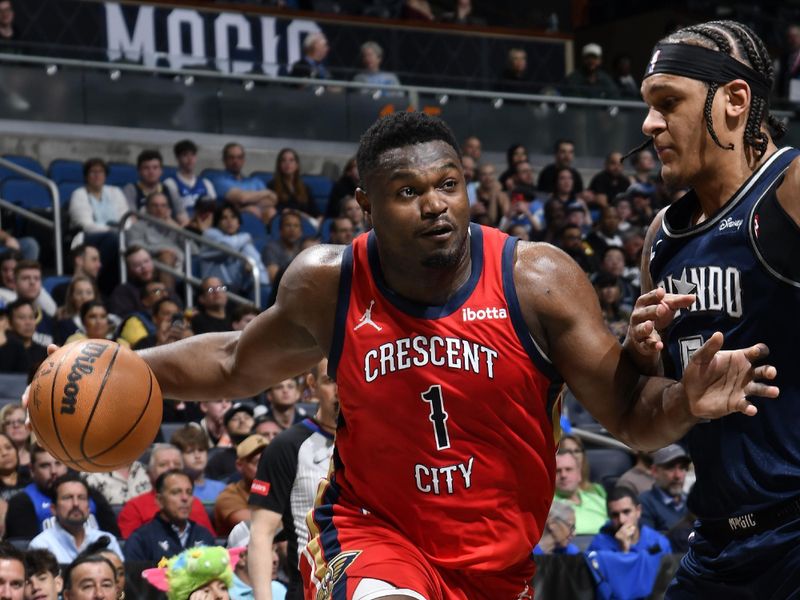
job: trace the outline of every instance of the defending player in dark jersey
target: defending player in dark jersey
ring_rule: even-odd
[[[768,400],[750,398],[745,414],[707,414],[720,419],[698,423],[687,436],[698,477],[688,504],[699,520],[688,552],[667,595],[669,599],[718,597],[765,598],[797,597],[800,584],[800,383],[795,340],[800,339],[800,322],[796,315],[800,302],[800,172],[797,149],[777,149],[771,139],[783,133],[784,127],[769,115],[768,102],[772,81],[772,64],[761,40],[745,26],[728,20],[689,27],[670,35],[656,46],[641,89],[650,109],[642,130],[650,137],[663,164],[662,175],[667,185],[692,189],[657,217],[646,238],[642,270],[644,295],[636,305],[627,346],[640,349],[642,367],[662,349],[665,374],[680,378],[697,347],[723,332],[726,347],[740,347],[762,340],[771,349],[770,361],[776,368],[780,398]],[[694,294],[692,306],[674,312],[669,305],[671,294]]]
[[[282,278],[275,305],[252,321],[243,332],[207,334],[143,352],[167,397],[190,400],[248,396],[307,369],[329,354],[339,378],[341,452],[335,456],[331,484],[323,487],[313,522],[320,534],[308,546],[306,598],[469,600],[526,598],[534,564],[528,559],[552,500],[555,439],[549,412],[556,372],[608,431],[636,447],[653,450],[685,434],[703,413],[725,414],[745,409],[744,394],[775,396],[779,390],[762,381],[775,373],[772,367],[751,365],[768,351],[758,344],[743,350],[720,352],[721,338],[713,337],[693,355],[680,381],[642,376],[603,323],[595,293],[581,270],[567,255],[549,245],[517,242],[498,232],[470,227],[468,202],[458,146],[451,131],[440,121],[423,114],[403,112],[383,118],[364,133],[357,158],[363,182],[356,196],[375,227],[350,247],[317,246],[297,256]]]

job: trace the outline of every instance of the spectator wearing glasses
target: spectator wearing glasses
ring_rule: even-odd
[[[133,224],[127,233],[127,242],[132,245],[138,245],[144,248],[158,260],[178,270],[182,269],[184,254],[181,249],[182,239],[180,235],[174,231],[142,219]],[[157,219],[167,225],[176,226],[180,225],[172,218],[170,201],[165,191],[157,190],[147,195],[144,201],[144,212],[149,216]],[[162,273],[160,278],[174,288],[171,274],[169,282],[164,279],[167,274]]]
[[[231,331],[232,327],[231,321],[226,312],[226,308],[228,300],[227,293],[227,287],[219,277],[209,276],[202,280],[198,301],[200,310],[191,318],[192,331],[196,334]]]
[[[539,542],[533,550],[533,555],[548,554],[574,555],[580,553],[580,549],[572,541],[575,535],[575,511],[567,502],[555,501],[551,506],[542,536]]]
[[[0,411],[0,422],[2,422],[2,432],[9,437],[17,451],[19,459],[19,466],[28,467],[31,462],[31,456],[30,452],[31,442],[31,434],[26,425],[26,411],[19,403],[8,403]]]

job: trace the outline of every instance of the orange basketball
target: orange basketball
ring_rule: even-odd
[[[154,440],[162,420],[162,397],[159,385],[148,365],[134,352],[110,340],[88,339],[65,345],[47,358],[38,369],[31,384],[28,407],[33,430],[39,444],[70,467],[82,471],[108,471],[129,464],[139,457]]]

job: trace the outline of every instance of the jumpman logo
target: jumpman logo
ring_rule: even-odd
[[[373,306],[375,302],[373,299],[368,307],[362,317],[359,319],[359,323],[354,327],[354,331],[359,329],[363,326],[368,324],[375,328],[377,331],[381,331],[382,327],[375,323],[372,319],[371,315]]]

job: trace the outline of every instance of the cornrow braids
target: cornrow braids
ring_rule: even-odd
[[[709,41],[714,44],[717,50],[741,59],[753,69],[764,74],[771,83],[774,78],[774,70],[766,47],[761,39],[746,25],[731,20],[719,20],[680,29],[663,40],[668,43],[679,43],[694,42],[706,47]],[[760,159],[766,151],[769,143],[769,136],[760,127],[765,120],[773,139],[779,139],[786,133],[786,125],[769,112],[769,99],[753,95],[743,138],[744,144],[755,149]],[[712,139],[718,146],[723,147],[713,128],[711,108],[719,84],[710,83],[704,109],[704,117],[708,131]],[[734,150],[734,144],[729,144],[726,149]]]
[[[701,36],[709,40],[715,44],[718,50],[730,54],[732,49],[727,37],[709,24],[702,24],[685,28],[685,31]],[[709,135],[718,147],[729,150],[734,150],[735,147],[733,143],[723,146],[716,133],[713,126],[713,121],[712,108],[715,95],[719,87],[718,83],[709,83],[704,108],[704,118]]]
[[[761,128],[761,123],[766,120],[768,127],[771,131],[773,138],[780,139],[786,132],[785,124],[769,113],[769,100],[756,95],[753,99],[744,136],[744,142],[754,147],[761,157],[766,151],[769,141],[769,137]],[[738,44],[745,52],[752,67],[759,71],[764,73],[771,83],[774,78],[774,72],[773,65],[765,45],[761,39],[747,26],[738,22],[726,21],[728,26],[736,39]]]

